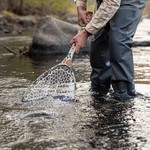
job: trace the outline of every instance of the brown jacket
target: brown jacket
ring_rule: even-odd
[[[86,28],[86,29],[89,33],[94,34],[99,30],[105,26],[108,21],[112,18],[120,6],[121,2],[121,0],[95,0],[97,1],[97,5],[100,5],[96,11],[91,21],[87,24],[85,28]],[[76,6],[79,7],[77,6],[82,6],[86,8],[87,8],[87,0],[76,0]]]

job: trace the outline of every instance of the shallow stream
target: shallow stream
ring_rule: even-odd
[[[73,64],[77,80],[77,88],[74,101],[62,101],[58,99],[51,99],[29,103],[22,103],[21,100],[23,94],[29,85],[42,73],[49,68],[62,61],[64,56],[33,57],[15,56],[2,48],[0,48],[0,150],[80,150],[102,149],[105,150],[150,150],[150,58],[150,47],[140,47],[138,48],[134,48],[135,72],[135,79],[137,91],[139,94],[135,100],[124,103],[113,100],[109,95],[104,99],[97,96],[93,96],[89,89],[90,84],[89,77],[91,69],[89,64],[89,60],[88,56],[75,57]],[[8,38],[0,37],[0,44],[7,45],[14,49],[21,45],[28,45],[31,40],[30,36],[24,37]]]

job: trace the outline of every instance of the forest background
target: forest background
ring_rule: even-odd
[[[76,11],[74,1],[72,0],[0,0],[0,14],[4,16],[18,15],[20,16],[35,15],[40,16],[51,15],[55,16],[63,20],[64,20],[69,16],[67,15],[72,16],[76,15]],[[148,0],[143,15],[147,17],[150,17],[150,0]],[[88,8],[89,10],[93,10],[94,8],[94,0],[88,0]]]

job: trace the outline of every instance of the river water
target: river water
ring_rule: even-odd
[[[24,93],[27,88],[40,74],[49,68],[61,62],[64,56],[31,57],[15,56],[2,48],[0,48],[0,150],[86,150],[95,150],[99,149],[106,150],[150,150],[150,58],[150,47],[141,47],[137,48],[134,48],[135,72],[135,79],[138,96],[135,100],[123,103],[113,100],[109,94],[105,99],[93,95],[89,90],[90,83],[89,78],[91,69],[89,63],[89,57],[84,55],[79,57],[75,56],[73,67],[75,71],[77,82],[77,88],[75,94],[75,101],[62,101],[58,99],[50,99],[38,101],[31,103],[22,103],[21,100]],[[28,36],[23,37],[0,37],[0,44],[9,46],[13,49],[17,49],[20,45],[27,45],[31,42],[31,38]]]

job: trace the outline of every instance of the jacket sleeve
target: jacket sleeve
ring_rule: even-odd
[[[99,30],[104,27],[107,23],[114,15],[120,6],[121,0],[103,0],[103,1],[96,12],[95,13],[91,21],[87,24],[85,28],[89,33],[94,34]],[[78,5],[80,4],[81,6],[80,1],[82,2],[86,2],[84,1],[86,0],[76,0],[78,1]],[[82,3],[83,6],[84,3]]]

